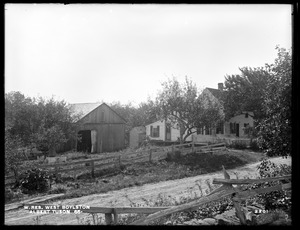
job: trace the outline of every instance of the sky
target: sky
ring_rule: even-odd
[[[239,74],[240,67],[262,67],[267,63],[273,63],[277,55],[275,48],[278,44],[281,48],[291,49],[292,30],[291,5],[285,4],[235,4],[173,4],[167,5],[153,4],[34,4],[5,4],[5,92],[18,91],[30,97],[54,98],[68,103],[115,102],[126,104],[130,102],[134,105],[147,101],[147,97],[154,99],[161,87],[161,83],[174,77],[181,82],[187,77],[195,83],[200,91],[206,87],[217,88],[218,82],[224,82],[226,75]]]

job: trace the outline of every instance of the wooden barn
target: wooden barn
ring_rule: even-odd
[[[123,149],[125,145],[125,120],[105,103],[80,103],[76,104],[71,104],[71,110],[80,117],[77,121],[79,125],[77,132],[81,140],[77,140],[76,147],[77,151],[96,153],[108,152],[117,151]]]

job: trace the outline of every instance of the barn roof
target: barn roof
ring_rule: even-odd
[[[70,108],[74,115],[77,115],[78,117],[77,121],[81,119],[91,112],[97,108],[101,105],[106,105],[108,107],[121,118],[125,122],[127,121],[121,116],[118,113],[105,103],[76,103],[74,104],[70,104]]]
[[[102,104],[103,103],[75,103],[77,104],[72,104],[71,103],[70,108],[74,114],[75,115],[79,116],[78,119],[79,120],[88,114]]]

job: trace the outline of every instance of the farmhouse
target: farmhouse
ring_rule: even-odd
[[[247,138],[248,136],[247,127],[254,127],[254,118],[253,120],[254,115],[252,111],[244,111],[229,119],[228,121],[220,122],[217,125],[217,127],[204,127],[206,126],[200,127],[197,131],[197,140],[202,141],[210,141],[212,137],[216,137],[223,138],[227,137],[232,138]],[[218,89],[210,88],[205,88],[202,93],[202,95],[208,96],[211,100],[222,105],[223,95],[223,83],[218,83]]]
[[[125,145],[125,125],[126,121],[124,119],[105,103],[78,103],[76,104],[71,104],[70,108],[73,113],[79,116],[79,118],[76,122],[80,125],[77,131],[79,138],[81,139],[76,141],[76,147],[77,151],[96,153],[108,152],[117,151],[123,149]]]
[[[153,123],[146,125],[146,136],[151,140],[168,142],[174,142],[178,141],[180,137],[180,133],[179,128],[178,126],[173,126],[165,120],[160,120]],[[191,141],[192,139],[192,135],[188,137],[187,137],[186,141]]]
[[[248,132],[247,127],[254,127],[254,115],[252,111],[244,111],[240,114],[237,114],[233,117],[226,121],[219,122],[216,127],[208,127],[204,126],[197,129],[194,134],[190,135],[185,141],[190,141],[194,140],[200,142],[214,142],[216,138],[234,138],[232,139],[241,138],[248,138]],[[164,120],[160,120],[146,126],[146,135],[150,140],[154,140],[168,142],[168,141],[173,142],[177,141],[180,136],[179,127],[173,127]],[[218,83],[218,89],[210,88],[205,88],[200,96],[207,96],[212,102],[217,103],[223,108],[223,83]]]

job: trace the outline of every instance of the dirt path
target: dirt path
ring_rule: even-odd
[[[207,187],[206,183],[204,183],[207,179],[212,181],[213,178],[223,178],[222,171],[192,177],[162,182],[152,184],[146,184],[142,186],[126,188],[116,191],[112,191],[105,194],[96,194],[77,198],[54,202],[51,204],[72,205],[85,205],[102,207],[123,206],[130,206],[130,202],[128,198],[135,203],[146,204],[142,199],[151,200],[155,200],[160,193],[178,199],[181,197],[189,197],[196,194],[200,195],[199,189],[196,185],[196,181],[202,181],[201,186],[204,192]],[[5,212],[5,225],[32,225],[36,224],[35,218],[38,214],[31,214],[27,211],[22,209],[18,210]],[[75,214],[46,214],[41,216],[39,224],[56,225],[77,225],[78,221]],[[258,162],[233,169],[228,171],[232,179],[236,177],[234,173],[238,174],[239,178],[249,177],[250,178],[254,178],[258,175],[257,168]],[[270,160],[277,164],[291,164],[291,158],[284,159],[280,157],[274,158]],[[88,217],[88,214],[80,214],[80,218]]]

